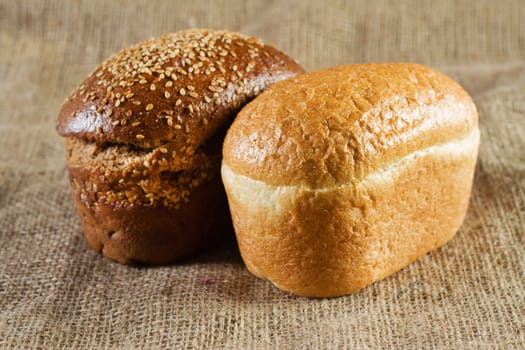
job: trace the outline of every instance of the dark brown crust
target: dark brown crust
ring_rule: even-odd
[[[192,200],[177,209],[160,205],[153,207],[146,207],[139,205],[134,205],[126,207],[106,203],[102,201],[94,202],[88,207],[86,201],[81,199],[81,191],[75,184],[74,179],[82,178],[81,170],[70,168],[73,195],[85,236],[90,247],[94,250],[113,260],[123,264],[167,264],[190,256],[196,252],[211,246],[219,241],[228,239],[233,237],[227,202],[220,182],[217,177],[213,182],[207,182],[192,192]]]
[[[98,66],[71,96],[66,100],[58,117],[57,130],[62,136],[72,136],[84,138],[100,143],[107,142],[133,144],[145,148],[157,146],[168,141],[180,140],[179,147],[186,143],[197,147],[227,121],[238,108],[271,84],[302,72],[302,68],[294,61],[273,47],[262,44],[259,40],[224,31],[191,30],[165,35],[128,48],[112,56]],[[140,66],[137,70],[130,66],[131,61]],[[170,54],[175,55],[164,60],[160,58]],[[141,73],[140,68],[149,72]]]
[[[65,102],[57,120],[57,132],[67,138],[67,160],[75,202],[87,240],[92,248],[121,263],[139,262],[150,264],[162,264],[186,257],[227,232],[217,221],[229,221],[226,199],[220,182],[219,165],[224,133],[239,109],[269,85],[303,72],[302,68],[286,55],[256,39],[225,31],[191,30],[161,36],[126,49],[112,56],[96,68],[76,91]]]

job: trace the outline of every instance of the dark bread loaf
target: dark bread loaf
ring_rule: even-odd
[[[307,73],[272,86],[243,108],[228,131],[223,148],[222,178],[227,192],[240,251],[249,270],[257,276],[268,279],[280,288],[300,295],[321,297],[348,294],[391,274],[451,239],[463,221],[468,206],[479,141],[478,118],[473,100],[455,81],[427,67],[413,64],[367,64],[342,66],[322,71]]]
[[[189,30],[161,36],[123,50],[99,65],[65,102],[58,117],[57,132],[67,138],[67,161],[74,198],[89,245],[106,256],[121,263],[139,262],[154,264],[166,263],[188,256],[209,243],[213,235],[221,233],[220,221],[228,221],[227,205],[219,175],[222,141],[227,128],[240,108],[271,84],[303,72],[302,68],[286,55],[256,39],[225,31]]]

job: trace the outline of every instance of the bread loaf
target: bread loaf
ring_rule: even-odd
[[[342,66],[317,72],[307,73],[272,86],[242,109],[227,134],[223,148],[222,177],[227,193],[240,251],[249,271],[257,276],[268,279],[281,289],[303,296],[326,297],[348,294],[392,274],[451,239],[462,223],[468,206],[479,142],[478,120],[475,106],[471,98],[455,81],[436,71],[417,64],[365,64]]]
[[[217,234],[224,234],[219,223],[228,220],[227,205],[219,175],[222,144],[225,131],[240,108],[272,83],[295,75],[303,71],[297,63],[279,51],[257,39],[226,31],[190,30],[161,36],[123,50],[100,64],[65,102],[58,117],[57,130],[67,141],[67,162],[74,199],[88,243],[95,250],[120,263],[139,262],[153,264],[166,263],[186,257],[210,243]]]

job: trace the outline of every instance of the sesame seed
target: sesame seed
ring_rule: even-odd
[[[183,97],[186,93],[185,89],[183,88],[182,87],[179,91],[180,95],[183,95]]]
[[[113,111],[111,108],[107,110],[106,113],[107,117],[110,117],[112,115]]]
[[[141,102],[137,100],[135,100],[131,102],[135,105],[141,105]]]
[[[165,153],[169,152],[168,151],[165,147],[161,147],[159,148],[160,152]]]
[[[151,104],[151,103],[146,106],[146,111],[151,111],[153,108],[154,107],[153,104]]]
[[[187,89],[190,91],[195,91],[195,87],[191,85],[187,85]]]
[[[208,125],[208,120],[206,118],[202,118],[204,119],[202,120],[204,125],[206,125],[204,126]]]
[[[152,91],[156,90],[156,88],[155,84],[151,84],[150,86],[150,90]]]
[[[127,120],[126,119],[122,119],[121,121],[121,125],[123,126],[127,124]]]
[[[112,123],[113,126],[116,126],[120,124],[120,121],[118,120],[114,121]]]
[[[165,83],[165,87],[167,88],[172,87],[173,83],[172,81],[168,81]]]
[[[141,140],[145,138],[145,136],[141,134],[137,134],[136,137],[138,140]]]
[[[139,84],[146,84],[147,82],[148,81],[144,79],[140,79],[142,80],[139,80]]]
[[[198,96],[198,94],[196,92],[192,91],[190,93],[189,91],[189,96],[194,97],[192,98],[197,98]]]
[[[115,105],[116,107],[120,106],[120,102],[121,104],[120,100],[116,100]]]
[[[176,103],[174,104],[177,106],[181,105],[182,103],[181,99],[177,99]]]
[[[132,122],[131,125],[133,127],[135,127],[141,124],[141,122],[139,121],[134,121],[136,122]]]
[[[210,97],[206,96],[204,96],[204,99],[206,103],[210,103],[212,100]]]
[[[222,104],[221,103],[221,102],[220,98],[216,98],[215,100],[215,104],[218,105]]]
[[[173,127],[176,129],[182,129],[182,126],[178,124],[177,124]]]
[[[164,93],[165,98],[169,98],[171,96],[170,92],[166,90]]]

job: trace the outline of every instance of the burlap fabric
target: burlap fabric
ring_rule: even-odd
[[[338,348],[467,348],[502,349],[523,348],[525,340],[525,5],[523,1],[259,1],[28,1],[0,0],[0,347],[57,349],[84,348],[207,348],[269,349]],[[438,68],[459,80],[472,95],[479,108],[482,140],[470,209],[464,225],[452,242],[398,273],[351,296],[319,301],[291,296],[252,276],[245,269],[234,244],[226,245],[181,264],[155,268],[133,268],[112,263],[87,248],[70,197],[64,160],[64,144],[54,131],[55,118],[64,98],[101,60],[122,47],[159,34],[191,27],[226,28],[261,37],[298,59],[309,70],[345,63],[372,61],[415,61]]]

